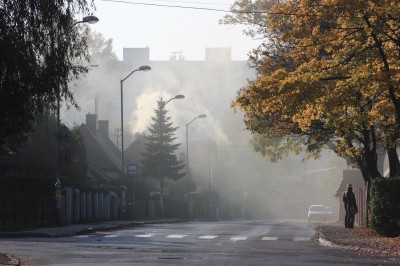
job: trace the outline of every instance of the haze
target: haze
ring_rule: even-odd
[[[224,14],[216,12],[130,5],[110,2],[96,1],[100,23],[92,28],[101,32],[105,38],[112,38],[118,60],[111,60],[99,56],[95,58],[93,64],[97,65],[86,77],[70,85],[82,110],[67,109],[63,107],[61,121],[71,127],[84,123],[85,114],[96,112],[96,97],[99,120],[110,120],[110,138],[117,144],[116,132],[120,127],[120,80],[124,78],[132,71],[142,65],[152,66],[151,72],[136,72],[124,84],[124,101],[125,149],[133,141],[134,133],[145,132],[150,123],[159,98],[167,100],[178,94],[185,94],[185,99],[171,101],[166,108],[174,126],[180,127],[177,132],[177,142],[182,143],[180,153],[186,155],[185,136],[185,124],[200,114],[206,114],[208,118],[196,120],[189,128],[190,166],[193,172],[199,193],[210,188],[214,193],[230,202],[230,206],[225,206],[225,211],[233,211],[240,206],[246,206],[244,211],[256,217],[275,215],[283,217],[289,214],[306,217],[309,204],[323,204],[331,207],[337,213],[340,202],[334,195],[345,167],[345,161],[326,151],[318,161],[311,160],[303,162],[303,156],[292,156],[275,164],[270,163],[260,155],[253,152],[249,145],[250,133],[245,131],[240,112],[235,114],[230,106],[238,90],[247,84],[247,80],[254,78],[255,71],[249,67],[246,61],[246,54],[257,46],[253,40],[245,41],[247,37],[240,34],[240,29],[225,29],[217,22]],[[228,4],[234,1],[223,1]]]

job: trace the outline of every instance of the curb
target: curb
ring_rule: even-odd
[[[185,220],[174,219],[169,220],[155,220],[139,221],[135,221],[118,224],[109,224],[105,225],[101,223],[90,225],[86,227],[78,228],[74,230],[67,230],[63,231],[61,225],[59,232],[55,232],[51,233],[47,232],[33,231],[7,232],[0,232],[0,238],[10,238],[27,237],[31,237],[46,238],[44,237],[52,238],[73,236],[92,233],[98,231],[106,231],[131,227],[136,226],[140,226],[146,224],[176,223]],[[68,227],[67,225],[63,228]]]
[[[11,266],[18,265],[16,266],[20,265],[20,260],[15,258],[10,255],[2,253],[0,253],[0,265]]]
[[[322,237],[319,237],[318,239],[318,243],[323,246],[340,249],[358,251],[369,252],[374,251],[374,249],[368,248],[362,248],[358,246],[347,245],[337,244],[333,242]]]

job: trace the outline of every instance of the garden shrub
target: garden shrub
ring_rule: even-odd
[[[371,226],[376,232],[385,236],[392,237],[396,237],[400,235],[400,178],[395,178],[385,179],[381,178],[373,181],[371,188]]]

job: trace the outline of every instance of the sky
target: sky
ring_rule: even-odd
[[[131,48],[150,47],[150,60],[157,61],[167,61],[173,52],[181,52],[187,60],[205,60],[205,47],[231,47],[233,60],[246,60],[248,52],[257,47],[257,41],[242,34],[243,26],[220,25],[218,21],[228,12],[203,10],[208,9],[229,10],[235,0],[125,0],[121,1],[115,0],[95,0],[96,11],[94,13],[100,20],[97,24],[89,25],[92,29],[100,33],[106,38],[112,38],[115,52],[121,61],[123,48]],[[166,6],[181,6],[179,7],[164,7]]]

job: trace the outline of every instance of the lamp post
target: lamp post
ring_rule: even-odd
[[[61,213],[60,214],[61,203],[60,198],[61,200],[61,192],[62,184],[60,178],[60,157],[60,123],[60,88],[58,85],[57,96],[57,143],[56,176],[56,181],[55,185],[56,195],[56,208],[58,223],[60,223]],[[71,28],[80,23],[85,23],[94,24],[98,22],[100,20],[95,16],[87,16],[82,19],[83,20],[77,22],[73,24]]]
[[[211,167],[210,150],[210,136],[208,139],[208,188],[209,206],[209,217],[211,220],[212,216],[212,206],[211,189]]]
[[[190,122],[186,124],[186,164],[187,172],[186,171],[187,178],[187,209],[188,213],[187,214],[189,219],[190,215],[189,197],[189,159],[189,155],[188,138],[188,126],[195,120],[199,118],[205,118],[206,116],[205,114],[201,114],[191,120]]]
[[[57,178],[55,186],[59,188],[61,187],[61,182],[59,174],[59,162],[60,136],[60,89],[58,86],[57,97]],[[94,24],[98,22],[100,20],[95,16],[87,16],[82,19],[82,21],[75,22],[72,26],[73,27],[80,23],[85,23]]]
[[[163,108],[171,101],[175,99],[183,99],[186,97],[183,95],[176,95],[164,103],[161,103],[160,108],[160,157],[160,179],[161,185],[160,183],[161,189],[160,201],[161,209],[161,215],[163,218],[164,214],[163,202],[164,190],[164,186],[163,165],[163,159],[162,161],[163,155],[163,135],[164,121]]]
[[[150,71],[151,69],[151,67],[146,65],[142,65],[144,66],[141,66],[137,69],[133,70],[130,74],[125,77],[124,79],[120,80],[120,84],[121,100],[121,156],[122,166],[121,164],[122,170],[121,168],[123,177],[125,173],[124,166],[124,136],[123,117],[123,82],[133,74],[134,72],[139,71],[145,71],[143,72]]]
[[[94,24],[98,22],[99,20],[96,16],[90,15],[91,16],[86,16],[80,21],[74,23],[73,26],[78,25],[76,24],[83,23]]]
[[[120,80],[120,84],[121,102],[121,165],[122,177],[124,177],[125,173],[124,151],[124,130],[123,123],[124,125],[123,112],[123,82],[128,78],[135,72],[138,71],[142,71],[146,72],[151,70],[151,66],[143,65],[129,73],[125,78]],[[121,206],[122,210],[122,216],[125,217],[126,211],[125,201]],[[134,201],[134,188],[132,184],[132,204]],[[124,185],[123,188],[124,186],[126,190],[126,188]],[[121,190],[124,191],[124,189]]]

